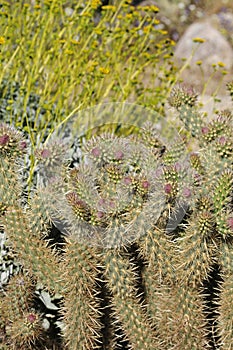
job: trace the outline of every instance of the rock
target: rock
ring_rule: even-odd
[[[183,71],[181,77],[185,82],[194,86],[198,91],[202,92],[204,86],[207,80],[214,71],[212,64],[216,64],[220,70],[233,71],[233,50],[230,44],[220,32],[213,26],[213,22],[210,18],[203,21],[194,23],[190,25],[178,42],[175,51],[174,56],[180,67],[184,65],[183,57],[190,61],[188,68]],[[222,73],[217,72],[207,88],[205,92],[210,94],[215,91],[221,81]],[[205,39],[205,43],[196,43],[192,41],[195,38]],[[221,62],[225,64],[224,69],[217,64]],[[225,81],[223,78],[222,88],[225,90]],[[201,66],[197,66],[196,62],[202,62]]]
[[[208,120],[211,120],[216,112],[217,111],[221,111],[227,109],[232,110],[232,101],[230,96],[228,95],[219,95],[217,96],[218,100],[216,102],[215,100],[212,96],[206,95],[200,96],[199,101],[200,102],[201,102],[203,106],[200,109],[200,111],[205,113],[208,117]]]

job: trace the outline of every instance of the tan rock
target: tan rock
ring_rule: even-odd
[[[205,86],[206,82],[210,78],[214,71],[212,64],[216,64],[217,69],[232,72],[233,68],[233,50],[230,44],[225,38],[214,26],[211,19],[194,23],[188,27],[188,28],[177,44],[175,51],[175,59],[181,68],[185,63],[182,59],[186,59],[187,68],[182,72],[181,76],[184,81],[194,86],[197,90],[201,92]],[[230,79],[227,77],[222,80],[223,76],[220,72],[214,74],[205,92],[210,94],[216,91],[220,83],[221,85],[220,90],[225,90],[225,82]],[[196,43],[192,40],[195,38],[205,39],[205,43]],[[225,67],[220,67],[219,64],[224,63]],[[197,62],[202,62],[201,66],[197,65]]]

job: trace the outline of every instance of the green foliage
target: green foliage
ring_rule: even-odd
[[[55,114],[55,106],[49,106],[46,101],[43,103],[41,96],[33,92],[28,95],[26,89],[18,81],[13,81],[9,78],[4,78],[1,83],[0,94],[0,120],[15,126],[26,134],[28,134],[32,137],[33,132],[37,133],[37,137],[41,136],[39,141],[38,139],[37,142],[44,140],[48,135],[48,129],[53,129],[56,115]],[[32,138],[36,138],[35,134]]]
[[[101,1],[77,1],[69,5],[65,0],[42,1],[32,2],[28,0],[23,2],[19,1],[3,1],[0,14],[3,30],[1,34],[1,68],[0,81],[1,85],[0,94],[1,104],[0,117],[5,117],[18,127],[23,127],[29,135],[33,145],[37,144],[38,132],[41,141],[56,125],[69,116],[84,108],[108,101],[135,101],[142,104],[152,106],[163,113],[163,109],[170,86],[174,82],[176,69],[171,59],[174,44],[158,26],[159,22],[155,16],[158,10],[155,6],[147,6],[143,12],[132,6],[126,1],[120,1],[117,5],[101,6]],[[156,79],[157,89],[151,89]]]

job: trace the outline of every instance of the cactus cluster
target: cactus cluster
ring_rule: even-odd
[[[233,278],[233,212],[232,208],[233,160],[233,116],[230,110],[223,111],[209,122],[198,112],[197,95],[192,89],[179,86],[172,91],[169,101],[171,106],[186,128],[185,137],[182,132],[171,142],[166,144],[154,126],[148,123],[129,136],[117,136],[108,132],[93,136],[84,143],[79,161],[75,166],[67,163],[66,146],[62,140],[51,141],[35,152],[39,163],[43,180],[40,185],[31,195],[27,203],[22,201],[23,191],[20,179],[21,159],[26,151],[26,144],[21,134],[5,124],[0,124],[0,223],[15,257],[21,264],[20,272],[14,274],[1,292],[0,339],[2,348],[16,349],[110,349],[161,350],[176,349],[197,350],[212,349],[231,350],[233,335]],[[35,291],[38,284],[52,296],[59,295],[55,337],[48,342],[48,331],[44,324],[44,311],[39,307]],[[56,226],[61,244],[51,244],[51,230]],[[233,86],[229,82],[228,87],[230,94]]]

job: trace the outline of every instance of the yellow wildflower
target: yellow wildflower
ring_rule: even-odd
[[[158,7],[154,5],[151,5],[150,7],[151,11],[155,12],[156,13],[160,11]]]
[[[176,44],[174,40],[170,40],[170,44],[171,46],[175,46]]]
[[[149,6],[140,6],[136,7],[138,8],[138,10],[142,11],[140,10],[147,11],[149,10]]]
[[[87,71],[88,73],[92,73],[94,70],[94,66],[89,66],[88,68],[87,66]]]
[[[92,44],[92,48],[95,48],[99,46],[99,42],[96,40],[94,40]]]
[[[165,30],[159,30],[159,33],[163,35],[167,35],[169,33]]]
[[[195,37],[197,38],[193,38],[193,42],[198,43],[204,43],[206,40],[203,38]]]
[[[132,17],[132,13],[128,13],[127,15],[126,13],[126,18],[131,19]]]
[[[65,54],[70,55],[72,55],[74,52],[72,50],[66,49],[65,52]]]
[[[110,72],[110,70],[109,69],[104,67],[100,67],[99,70],[102,74],[109,74]]]
[[[94,29],[94,31],[97,35],[101,35],[103,31],[103,30],[99,28],[95,28],[97,29]]]
[[[1,36],[0,37],[0,45],[4,44],[5,42],[5,38]]]
[[[101,0],[92,0],[91,3],[92,10],[93,9],[97,9],[101,4],[102,3]]]
[[[196,61],[196,65],[201,66],[202,65],[202,61],[201,60],[197,60],[199,61]]]
[[[225,64],[223,62],[219,61],[218,64],[219,67],[225,67]]]
[[[96,61],[90,61],[87,68],[87,71],[91,73],[91,71],[92,73],[97,65],[98,67],[98,62]]]
[[[151,54],[147,52],[144,52],[143,55],[146,59],[150,59],[151,58]]]
[[[151,25],[148,25],[144,27],[143,30],[145,33],[149,33],[151,31],[152,27]]]

